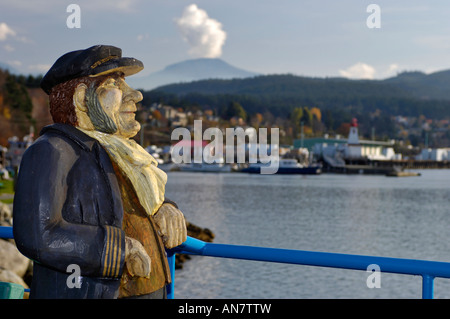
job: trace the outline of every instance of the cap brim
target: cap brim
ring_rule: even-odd
[[[123,73],[125,77],[130,76],[137,73],[141,71],[144,67],[142,62],[136,59],[132,58],[120,58],[118,59],[114,59],[104,63],[94,69],[90,77],[95,77],[113,73],[119,72]]]

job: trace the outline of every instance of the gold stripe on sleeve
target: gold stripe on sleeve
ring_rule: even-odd
[[[121,259],[122,238],[121,237],[122,233],[120,229],[117,229],[118,233],[118,238],[117,249],[118,251],[116,257],[117,255],[116,268],[114,275],[113,273],[114,277],[118,277],[119,275],[119,274]]]
[[[112,261],[114,256],[113,255],[113,249],[115,245],[115,236],[114,231],[115,233],[115,228],[113,228],[110,226],[107,227],[109,228],[111,233],[110,244],[109,257],[108,264],[107,275],[108,277],[111,276],[111,271],[113,262]]]
[[[107,235],[106,238],[106,248],[105,252],[104,261],[103,276],[105,277],[107,274],[108,263],[110,246],[110,231],[109,227],[105,227]]]
[[[113,245],[112,250],[113,250],[112,255],[112,260],[111,264],[112,268],[111,269],[110,276],[115,277],[116,268],[117,250],[118,242],[117,244],[118,238],[118,228],[114,227],[113,230],[114,237],[113,241]]]

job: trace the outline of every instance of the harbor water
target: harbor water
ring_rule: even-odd
[[[422,170],[420,177],[389,177],[378,175],[348,175],[332,174],[310,175],[269,175],[230,173],[169,172],[166,193],[168,198],[176,201],[188,220],[197,225],[211,229],[216,235],[214,242],[232,244],[352,254],[429,260],[450,262],[450,170]],[[422,277],[383,273],[381,268],[380,288],[368,288],[367,282],[370,272],[360,271],[197,256],[193,256],[175,275],[175,298],[346,298],[421,298]],[[450,279],[435,278],[435,298],[450,298]]]

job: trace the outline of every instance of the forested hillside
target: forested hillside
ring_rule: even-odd
[[[48,106],[48,97],[39,87],[41,77],[27,76],[23,76],[13,75],[6,71],[0,70],[0,145],[6,146],[10,137],[16,136],[21,139],[30,132],[30,128],[38,132],[45,125],[51,123],[51,119],[49,115]]]
[[[352,80],[341,78],[315,78],[296,76],[291,74],[258,76],[250,78],[226,80],[212,79],[162,86],[156,89],[143,92],[144,98],[142,104],[147,108],[153,103],[162,103],[189,110],[212,110],[220,117],[227,119],[230,107],[237,104],[242,107],[240,114],[244,112],[247,120],[259,116],[263,120],[257,120],[267,126],[274,125],[285,129],[287,142],[298,137],[299,128],[302,122],[307,136],[320,136],[326,133],[333,134],[346,134],[351,118],[356,117],[360,125],[360,135],[366,138],[397,139],[407,144],[443,146],[450,144],[450,91],[446,88],[450,87],[450,70],[428,75],[420,72],[407,72],[386,80]]]
[[[450,117],[450,100],[444,98],[442,92],[446,91],[442,87],[436,88],[432,85],[425,86],[418,81],[408,83],[400,80],[371,81],[367,80],[350,80],[338,78],[312,78],[289,75],[270,75],[251,78],[227,80],[205,80],[188,83],[163,86],[145,93],[146,99],[153,100],[175,101],[172,103],[195,104],[203,106],[212,105],[222,108],[234,101],[241,103],[247,112],[251,113],[268,111],[277,116],[289,114],[295,107],[304,106],[314,106],[324,110],[336,110],[363,113],[381,111],[391,115],[414,116],[424,115],[428,118]],[[447,82],[450,86],[450,77]]]

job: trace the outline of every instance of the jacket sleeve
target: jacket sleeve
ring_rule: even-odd
[[[79,265],[82,276],[106,277],[115,278],[121,275],[125,254],[125,236],[123,230],[119,228],[105,225],[99,226],[71,223],[66,221],[62,216],[62,209],[65,201],[67,188],[66,182],[67,174],[76,157],[68,155],[66,149],[57,147],[46,140],[35,143],[25,152],[21,164],[17,182],[13,208],[13,231],[17,247],[27,257],[50,268],[63,272],[67,272],[67,267],[71,264]]]

